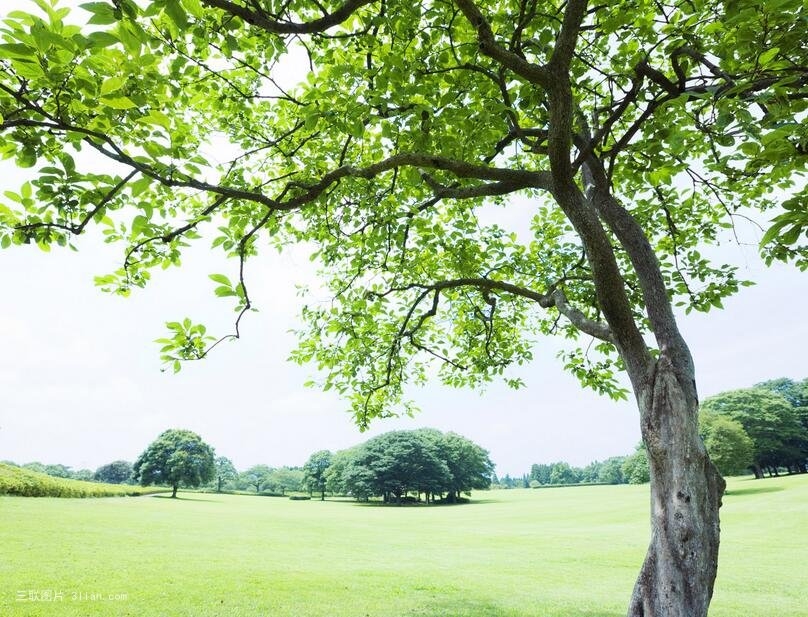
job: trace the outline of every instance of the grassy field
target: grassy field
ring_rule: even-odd
[[[287,499],[186,493],[176,501],[162,496],[95,500],[0,497],[0,616],[265,617],[499,617],[615,617],[623,614],[648,539],[648,486],[615,486],[476,493],[471,504],[442,507],[383,507],[345,502],[291,501]],[[808,538],[808,476],[761,480],[733,480],[725,501],[720,569],[711,617],[808,617]],[[48,594],[62,595],[60,600],[46,600]]]

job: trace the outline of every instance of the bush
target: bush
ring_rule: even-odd
[[[310,496],[304,495],[292,495],[288,498],[291,500],[310,500],[311,498]]]
[[[0,464],[0,494],[4,494],[31,497],[60,497],[73,498],[123,496],[136,496],[160,492],[164,492],[169,489],[154,487],[146,487],[106,484],[53,477],[45,474],[6,464]]]

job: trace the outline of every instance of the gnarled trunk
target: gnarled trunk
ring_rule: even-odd
[[[719,513],[725,482],[709,458],[698,432],[698,403],[690,393],[695,391],[692,382],[682,384],[682,370],[675,371],[665,354],[657,361],[649,387],[639,396],[643,438],[647,449],[650,468],[651,503],[651,542],[632,595],[628,617],[706,617],[716,575],[719,543]]]

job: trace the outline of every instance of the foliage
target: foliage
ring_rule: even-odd
[[[239,480],[241,488],[245,486],[254,488],[257,493],[261,491],[261,489],[267,486],[269,482],[269,478],[272,470],[268,465],[260,464],[251,467],[239,475]]]
[[[316,491],[321,493],[321,500],[325,500],[325,496],[327,481],[326,473],[332,462],[333,454],[328,450],[322,450],[312,454],[304,465],[303,469],[304,473],[304,477],[303,482],[310,492]]]
[[[142,488],[130,486],[123,487],[119,485],[59,478],[22,467],[0,463],[0,494],[5,494],[29,497],[83,497],[134,496],[167,491],[165,488]]]
[[[650,475],[647,450],[643,444],[639,444],[634,453],[625,459],[622,465],[622,474],[628,483],[633,484],[641,484],[649,482]]]
[[[724,476],[739,475],[748,471],[753,461],[754,443],[745,430],[741,423],[727,416],[703,410],[699,417],[699,430],[712,460]]]
[[[400,504],[407,493],[424,494],[427,502],[444,495],[447,502],[457,502],[462,494],[475,489],[489,488],[493,466],[486,451],[472,442],[454,433],[442,433],[434,429],[420,429],[413,431],[393,431],[377,436],[354,448],[336,453],[326,473],[326,484],[332,492],[349,494],[359,499],[367,499],[372,496],[381,496],[384,500]]]
[[[159,484],[171,486],[173,490],[172,497],[176,497],[179,486],[197,487],[213,479],[215,474],[214,451],[208,444],[204,443],[199,435],[187,430],[171,429],[162,433],[136,460],[133,467],[133,478],[140,481],[141,485]]]
[[[490,3],[481,14],[472,4],[423,6],[396,2],[380,14],[370,1],[351,2],[340,13],[305,27],[276,19],[269,9],[217,0],[124,2],[117,8],[102,2],[87,3],[79,15],[41,3],[42,15],[14,12],[4,20],[0,90],[0,153],[20,166],[37,170],[0,209],[0,245],[35,243],[45,250],[97,225],[108,241],[126,245],[123,268],[98,278],[102,288],[124,294],[147,283],[151,269],[179,265],[182,250],[205,233],[214,247],[241,261],[237,277],[212,273],[216,296],[232,300],[239,314],[251,307],[243,266],[267,242],[275,246],[311,240],[336,299],[332,308],[304,307],[308,328],[294,357],[326,368],[325,383],[352,399],[360,425],[401,405],[405,380],[424,381],[434,360],[444,382],[477,385],[504,374],[508,365],[530,361],[532,336],[537,333],[605,338],[595,354],[576,349],[561,359],[583,384],[614,396],[624,396],[613,375],[623,365],[615,359],[612,337],[592,325],[604,309],[596,298],[597,276],[584,257],[585,238],[548,177],[556,145],[575,161],[569,173],[591,173],[579,182],[595,187],[602,166],[615,197],[625,203],[653,246],[669,295],[684,308],[707,311],[739,288],[733,267],[709,265],[699,247],[719,240],[741,206],[763,210],[773,207],[772,188],[792,195],[764,243],[769,257],[800,260],[800,192],[795,180],[805,169],[802,29],[806,14],[799,0],[781,0],[761,14],[756,3],[600,5],[581,15],[569,47],[551,53],[561,19],[529,10],[517,2]],[[203,326],[186,319],[170,322],[161,352],[169,365],[203,356],[213,340]],[[533,204],[528,233],[486,223],[482,204],[499,204],[512,193]],[[552,104],[562,95],[552,85],[546,63],[563,55],[575,92],[562,130]],[[271,67],[305,46],[311,71],[296,85],[279,85],[267,75]],[[636,281],[627,247],[615,244],[615,259],[629,288]],[[203,154],[208,143],[231,146],[232,159],[218,163]],[[636,324],[646,328],[642,296],[628,291]],[[95,170],[76,154],[88,150],[112,163]],[[308,10],[290,6],[288,19],[310,20]],[[555,130],[571,131],[558,142],[548,139]],[[750,112],[752,96],[766,113]],[[89,26],[72,25],[89,16]]]
[[[268,475],[266,485],[268,489],[274,492],[280,493],[284,497],[288,492],[299,491],[303,489],[304,475],[304,471],[300,468],[284,466],[276,469],[272,469]]]
[[[128,483],[132,479],[133,469],[131,462],[119,460],[99,467],[96,471],[93,477],[96,481],[118,484]]]
[[[754,443],[754,463],[757,477],[761,475],[761,469],[769,468],[775,470],[780,466],[789,467],[797,465],[804,469],[804,462],[808,455],[808,430],[801,424],[798,414],[786,398],[767,389],[756,387],[725,392],[704,400],[702,407],[704,411],[726,415],[740,423]]]
[[[216,485],[216,491],[221,492],[224,486],[238,478],[238,473],[234,466],[229,458],[220,456],[216,458],[214,462],[215,468],[215,474],[214,481]]]

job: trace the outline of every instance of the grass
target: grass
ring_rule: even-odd
[[[90,500],[0,498],[0,616],[275,617],[616,617],[623,614],[648,540],[648,486],[593,486],[560,491],[519,490],[478,493],[470,504],[444,507],[371,507],[349,502],[296,501],[229,495],[185,494],[176,500],[162,497]],[[723,511],[723,535],[720,568],[711,617],[808,617],[805,582],[808,547],[804,527],[808,517],[808,475],[761,480],[732,480]],[[62,593],[62,601],[17,600],[42,591]]]
[[[165,487],[142,487],[138,486],[89,482],[56,477],[11,465],[0,463],[0,495],[6,494],[28,497],[65,497],[74,498],[97,497],[126,496],[136,496],[168,491]]]

